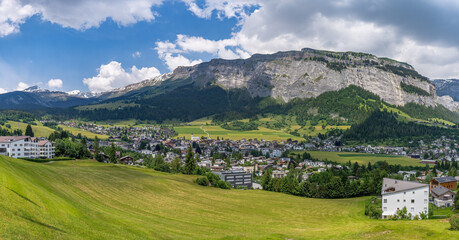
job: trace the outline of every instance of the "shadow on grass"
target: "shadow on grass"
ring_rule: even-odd
[[[19,193],[14,190],[7,187],[4,188],[6,188],[20,197],[25,200],[33,204],[38,207],[39,205],[35,203],[35,202]]]
[[[29,217],[18,215],[16,215],[24,219],[41,226],[57,231],[64,233],[68,233],[67,232],[58,228],[41,222],[33,219]]]

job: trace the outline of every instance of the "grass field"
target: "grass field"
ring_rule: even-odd
[[[221,139],[240,140],[244,138],[247,139],[252,139],[256,138],[260,140],[260,139],[271,140],[285,140],[290,138],[294,140],[304,140],[303,138],[297,137],[279,130],[275,130],[261,127],[257,130],[251,131],[241,131],[227,130],[218,126],[212,125],[204,125],[200,126],[197,125],[187,126],[174,127],[174,130],[179,134],[178,137],[184,137],[189,140],[192,134],[199,137],[203,136],[207,137],[209,136],[213,139],[217,139],[218,136]]]
[[[89,161],[78,161],[56,162],[47,164],[35,163],[0,157],[0,230],[0,239],[255,239],[428,239],[454,239],[459,237],[459,232],[448,231],[449,223],[444,220],[402,221],[373,220],[363,216],[364,204],[368,198],[339,199],[335,200],[304,198],[259,190],[246,191],[238,190],[225,190],[200,186],[194,183],[195,176],[172,175],[139,168],[106,164]]]
[[[87,138],[94,139],[96,135],[99,139],[108,139],[109,136],[105,135],[97,134],[87,131],[83,129],[70,127],[63,125],[57,125],[60,127],[64,130],[67,131],[71,132],[72,134],[76,136],[76,135],[81,134],[82,136],[86,136]]]
[[[54,130],[50,128],[43,126],[43,124],[37,121],[35,123],[38,125],[31,125],[32,129],[34,133],[35,137],[49,137],[50,134],[54,132]],[[10,121],[6,122],[11,125],[11,128],[12,130],[17,129],[21,129],[25,134],[25,130],[28,124],[26,123]]]
[[[334,161],[340,163],[357,162],[360,164],[368,164],[368,162],[374,163],[380,161],[386,161],[390,164],[399,164],[402,166],[425,166],[425,164],[421,164],[418,159],[415,159],[408,157],[390,155],[378,154],[352,153],[348,152],[331,152],[313,151],[309,151],[312,157],[322,160],[328,159],[326,160]],[[302,153],[297,151],[294,153]]]

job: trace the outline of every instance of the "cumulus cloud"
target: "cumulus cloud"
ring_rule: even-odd
[[[17,91],[21,91],[26,89],[29,88],[29,85],[23,82],[19,82],[16,88]]]
[[[46,0],[0,0],[0,38],[13,33],[18,32],[22,23],[28,18],[34,15],[39,15],[42,20],[58,24],[64,27],[68,27],[80,30],[85,30],[93,27],[97,27],[109,18],[120,25],[124,26],[141,21],[149,21],[153,20],[157,14],[152,10],[152,6],[158,6],[162,4],[163,0],[130,0],[128,1],[122,0]]]
[[[160,75],[159,70],[153,67],[149,68],[144,68],[138,69],[135,65],[129,70],[131,71],[126,71],[121,65],[121,63],[113,61],[108,64],[103,65],[99,68],[99,72],[97,76],[90,78],[84,78],[83,83],[87,85],[91,92],[102,92],[125,86],[131,84],[139,82],[143,80],[149,79],[154,77]]]
[[[218,18],[233,18],[233,17],[242,19],[247,16],[249,6],[250,7],[254,7],[258,6],[260,1],[254,0],[205,0],[203,6],[199,5],[197,0],[183,0],[188,6],[190,11],[194,13],[197,16],[203,18],[210,18],[214,12],[216,13]]]
[[[58,89],[62,88],[63,84],[63,81],[60,79],[52,79],[48,81],[47,86],[52,89]]]
[[[177,35],[176,41],[172,43],[169,41],[160,41],[156,42],[156,49],[160,58],[163,60],[171,71],[180,66],[191,66],[202,62],[202,59],[192,60],[187,58],[182,54],[201,53],[207,53],[219,58],[229,59],[246,58],[251,55],[238,47],[238,42],[234,39],[225,39],[216,41],[214,40],[210,40],[200,37],[181,35]]]
[[[19,26],[28,18],[36,13],[36,10],[32,6],[28,4],[22,5],[19,1],[15,0],[0,0],[0,38],[5,36],[19,31]]]
[[[6,89],[0,88],[0,94],[3,94],[9,92],[5,90]]]

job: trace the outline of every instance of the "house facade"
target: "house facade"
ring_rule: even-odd
[[[435,187],[442,186],[451,190],[455,190],[457,187],[457,181],[454,177],[448,176],[446,177],[439,177],[433,178],[430,182],[430,189],[437,188]]]
[[[420,183],[387,178],[384,177],[382,187],[382,218],[386,219],[392,216],[396,215],[397,211],[402,210],[405,206],[408,214],[409,212],[413,217],[422,213],[428,214],[429,202],[429,185]]]
[[[434,202],[434,205],[438,207],[452,207],[455,195],[455,193],[451,190],[440,185],[440,186],[431,189],[431,194],[433,198]]]
[[[54,145],[50,142],[46,140],[40,141],[36,138],[27,136],[0,136],[0,155],[8,156],[14,158],[54,158]]]

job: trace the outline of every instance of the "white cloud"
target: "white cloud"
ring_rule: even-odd
[[[157,69],[153,67],[149,68],[143,68],[139,69],[135,66],[132,67],[129,72],[124,69],[119,62],[113,61],[108,64],[103,65],[99,68],[99,72],[97,76],[90,78],[85,78],[83,81],[89,88],[91,92],[102,92],[125,86],[131,84],[139,82],[143,80],[149,79],[154,77],[160,75],[160,73]]]
[[[210,18],[214,12],[216,13],[218,18],[231,18],[235,17],[241,19],[247,16],[247,8],[252,6],[253,7],[258,6],[260,1],[254,0],[204,0],[204,6],[200,7],[197,3],[199,1],[193,0],[183,0],[188,6],[190,11],[194,13],[197,16],[203,18]]]
[[[21,91],[26,89],[29,88],[29,85],[23,82],[19,82],[16,88],[17,91]]]
[[[141,55],[141,52],[137,51],[135,52],[131,55],[133,58],[137,58],[141,57],[142,53]]]
[[[23,23],[28,18],[36,13],[36,10],[32,6],[27,4],[23,5],[17,0],[0,0],[0,38],[5,36],[19,31],[19,25]]]
[[[155,19],[156,13],[152,11],[152,7],[161,5],[164,0],[130,0],[128,1],[122,0],[46,0],[0,0],[0,38],[13,33],[18,32],[22,23],[28,18],[34,15],[39,15],[42,20],[61,25],[63,27],[68,27],[80,30],[85,30],[93,27],[97,27],[109,18],[120,25],[124,26],[136,23],[140,21],[151,21]]]
[[[9,92],[5,90],[6,89],[0,88],[0,94],[3,94]]]
[[[58,89],[62,88],[63,84],[63,81],[60,79],[52,79],[48,81],[47,86],[52,89]]]
[[[248,53],[237,47],[239,43],[234,39],[227,39],[215,41],[206,39],[201,37],[197,37],[182,35],[177,35],[177,40],[173,43],[166,41],[160,41],[156,42],[156,49],[160,58],[163,60],[171,71],[180,66],[191,66],[202,62],[202,59],[194,60],[190,60],[182,54],[199,53],[207,53],[219,58],[230,59],[245,58],[250,56]]]

